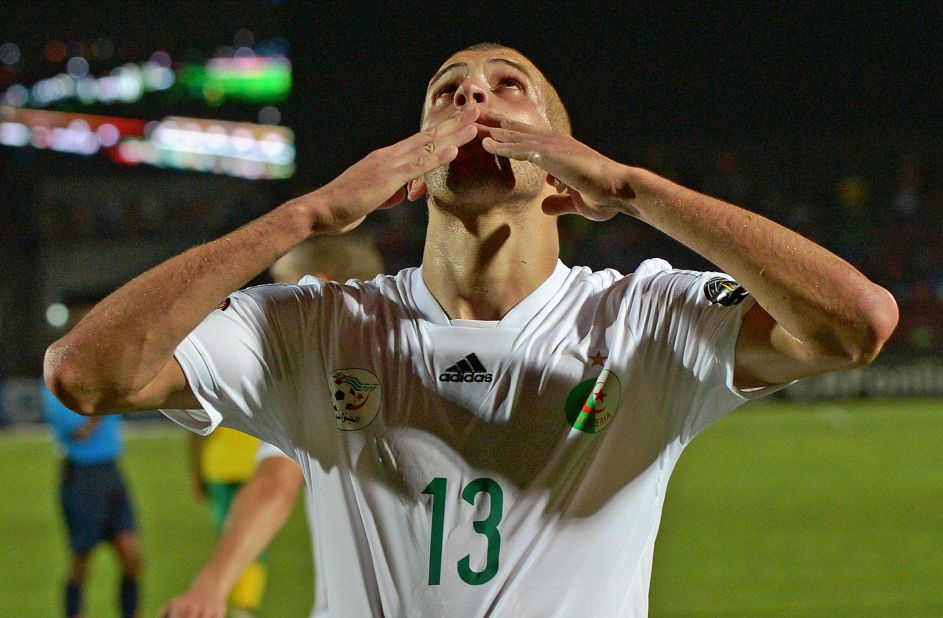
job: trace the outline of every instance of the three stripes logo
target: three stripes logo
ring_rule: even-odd
[[[489,372],[480,361],[475,353],[471,353],[451,366],[446,369],[439,377],[439,382],[463,382],[470,383],[474,382],[479,383],[485,382],[490,383],[493,379],[493,374]]]

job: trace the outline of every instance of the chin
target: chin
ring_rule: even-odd
[[[470,208],[479,207],[486,209],[496,206],[523,203],[539,196],[543,186],[545,174],[530,163],[513,161],[485,153],[486,157],[478,155],[459,157],[450,164],[436,169],[426,175],[426,183],[429,194],[443,209],[467,212]]]

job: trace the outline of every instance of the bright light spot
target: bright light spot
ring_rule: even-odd
[[[76,84],[76,94],[83,103],[88,104],[95,102],[98,98],[99,90],[97,80],[87,77],[79,80]]]
[[[14,43],[10,42],[7,42],[0,45],[0,62],[7,65],[14,65],[20,60],[21,54],[20,48]]]
[[[31,143],[34,147],[42,149],[49,147],[51,135],[49,129],[43,126],[37,126],[33,128],[31,139]]]
[[[66,65],[67,73],[73,78],[78,80],[87,77],[89,72],[89,64],[85,58],[78,56],[69,59]]]
[[[142,81],[140,71],[135,67],[130,67],[126,65],[121,70],[118,76],[117,88],[118,96],[122,101],[129,102],[134,102],[140,99],[142,94]]]
[[[21,84],[14,84],[7,89],[1,101],[5,104],[14,107],[22,107],[29,101],[29,90]]]
[[[232,131],[231,140],[233,150],[239,153],[245,153],[251,150],[255,144],[255,141],[252,132],[244,128],[237,128]]]
[[[174,72],[170,69],[153,62],[147,62],[143,68],[143,76],[144,82],[148,89],[153,90],[164,90],[172,86],[175,80]]]
[[[29,128],[25,125],[18,123],[8,122],[4,122],[0,124],[0,144],[20,147],[29,144],[31,135]]]
[[[120,131],[112,124],[108,123],[104,123],[97,128],[95,132],[99,140],[102,147],[108,148],[114,146],[120,138]]]
[[[52,326],[56,328],[61,328],[68,322],[69,316],[69,310],[63,303],[51,303],[45,313],[46,321]]]
[[[224,149],[227,145],[229,141],[228,133],[226,132],[225,128],[217,124],[213,124],[206,128],[204,141],[208,149],[214,151],[219,151]]]
[[[263,124],[273,125],[277,125],[281,123],[281,114],[277,107],[271,106],[265,106],[259,111],[258,118],[259,122]]]

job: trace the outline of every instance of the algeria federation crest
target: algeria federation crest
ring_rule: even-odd
[[[616,413],[621,397],[621,384],[618,376],[607,369],[603,369],[597,378],[584,381],[573,388],[568,396],[565,404],[566,420],[573,428],[586,433],[599,433],[606,428]]]
[[[335,413],[336,425],[339,430],[348,431],[363,429],[373,421],[380,409],[381,395],[379,380],[372,372],[362,369],[341,369],[334,371],[331,375],[329,383],[333,406]]]

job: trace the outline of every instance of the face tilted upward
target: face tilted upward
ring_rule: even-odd
[[[498,121],[488,116],[492,114],[546,128],[552,127],[544,100],[552,89],[538,69],[525,57],[511,49],[497,48],[484,50],[465,50],[454,55],[436,72],[428,86],[423,108],[422,128],[438,124],[462,110],[477,107],[482,113],[481,124],[496,126]],[[425,179],[429,196],[439,205],[446,208],[453,206],[465,209],[490,206],[497,202],[505,204],[525,204],[544,191],[546,174],[531,163],[506,159],[489,154],[482,148],[480,137],[462,147],[456,160],[427,174]]]

